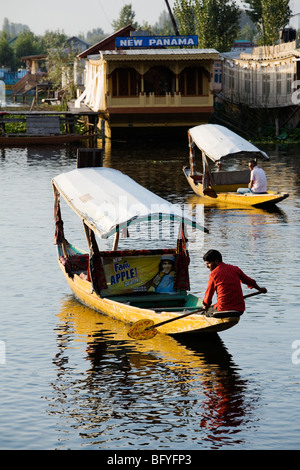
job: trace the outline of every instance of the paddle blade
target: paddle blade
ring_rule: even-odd
[[[153,338],[157,334],[157,330],[153,328],[149,329],[146,329],[150,327],[155,323],[151,320],[139,320],[132,326],[128,332],[128,336],[134,339],[140,340],[144,340]]]

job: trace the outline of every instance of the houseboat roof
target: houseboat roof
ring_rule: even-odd
[[[206,232],[208,231],[193,218],[186,216],[179,205],[172,204],[143,187],[128,176],[117,170],[103,167],[95,168],[82,168],[58,175],[52,180],[53,184],[78,216],[101,238],[106,238],[134,223],[164,219],[173,220],[184,223]]]
[[[151,49],[139,49],[117,50],[109,50],[101,51],[97,54],[88,55],[88,59],[92,61],[104,60],[105,61],[113,61],[148,60],[152,60],[154,59],[158,61],[163,60],[176,60],[174,59],[187,60],[212,59],[220,59],[220,53],[214,49],[157,49],[153,48]]]
[[[266,160],[270,160],[267,154],[259,149],[251,143],[227,128],[223,126],[215,124],[203,124],[192,128],[188,131],[193,141],[200,150],[202,151],[214,162],[230,157],[241,157],[245,156],[250,157],[260,157]]]
[[[219,58],[219,52],[214,49],[200,49],[196,48],[190,49],[166,49],[150,48],[148,49],[135,49],[117,50],[113,50],[99,51],[100,57],[106,60],[124,60],[125,57],[127,61],[128,60],[133,59],[135,60],[140,57],[144,60],[151,59],[152,61],[154,56],[158,60],[172,59],[176,58],[185,59],[189,59],[193,58],[198,59],[203,57],[208,58]]]
[[[123,37],[130,36],[130,33],[136,29],[130,25],[128,25],[124,27],[113,33],[107,37],[104,38],[99,42],[91,46],[87,49],[79,54],[77,57],[81,59],[86,58],[91,55],[98,54],[100,50],[104,50],[115,49],[115,43],[116,37],[120,36]]]

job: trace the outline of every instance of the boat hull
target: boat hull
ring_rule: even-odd
[[[288,197],[290,194],[281,192],[277,193],[268,192],[267,194],[252,194],[254,193],[238,194],[236,191],[237,187],[242,187],[245,185],[228,185],[222,189],[220,186],[212,186],[211,190],[203,191],[203,186],[201,182],[195,182],[193,178],[190,177],[190,169],[184,168],[183,170],[188,182],[195,194],[208,201],[216,203],[227,204],[239,206],[258,207],[266,207],[275,205]]]
[[[155,310],[144,308],[140,308],[127,303],[123,303],[107,298],[102,298],[92,291],[90,282],[82,278],[76,274],[72,277],[68,275],[63,264],[59,260],[59,264],[71,290],[79,302],[90,308],[115,319],[131,325],[140,320],[152,320],[157,323],[177,317],[184,313],[184,307],[179,311],[163,311],[158,314]],[[235,317],[219,318],[208,317],[199,313],[194,314],[159,327],[159,332],[168,335],[198,334],[217,333],[228,329],[236,325],[239,321],[239,316]]]

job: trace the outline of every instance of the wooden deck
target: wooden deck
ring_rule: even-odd
[[[77,112],[69,111],[62,112],[54,111],[6,111],[0,112],[0,145],[10,145],[11,142],[15,143],[20,142],[36,143],[40,137],[41,142],[46,141],[48,142],[52,139],[55,143],[55,137],[57,142],[63,142],[65,136],[65,142],[91,138],[93,141],[92,147],[97,147],[98,114],[90,110],[77,109]],[[85,123],[87,130],[85,134],[76,134],[75,129],[76,123]],[[20,124],[21,130],[16,133],[10,131],[9,124]]]

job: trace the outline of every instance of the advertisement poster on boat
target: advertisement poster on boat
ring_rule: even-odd
[[[114,295],[136,292],[175,292],[174,288],[175,266],[175,255],[167,255],[139,256],[131,256],[111,258],[103,258],[103,266],[108,288],[105,290],[105,294]]]

